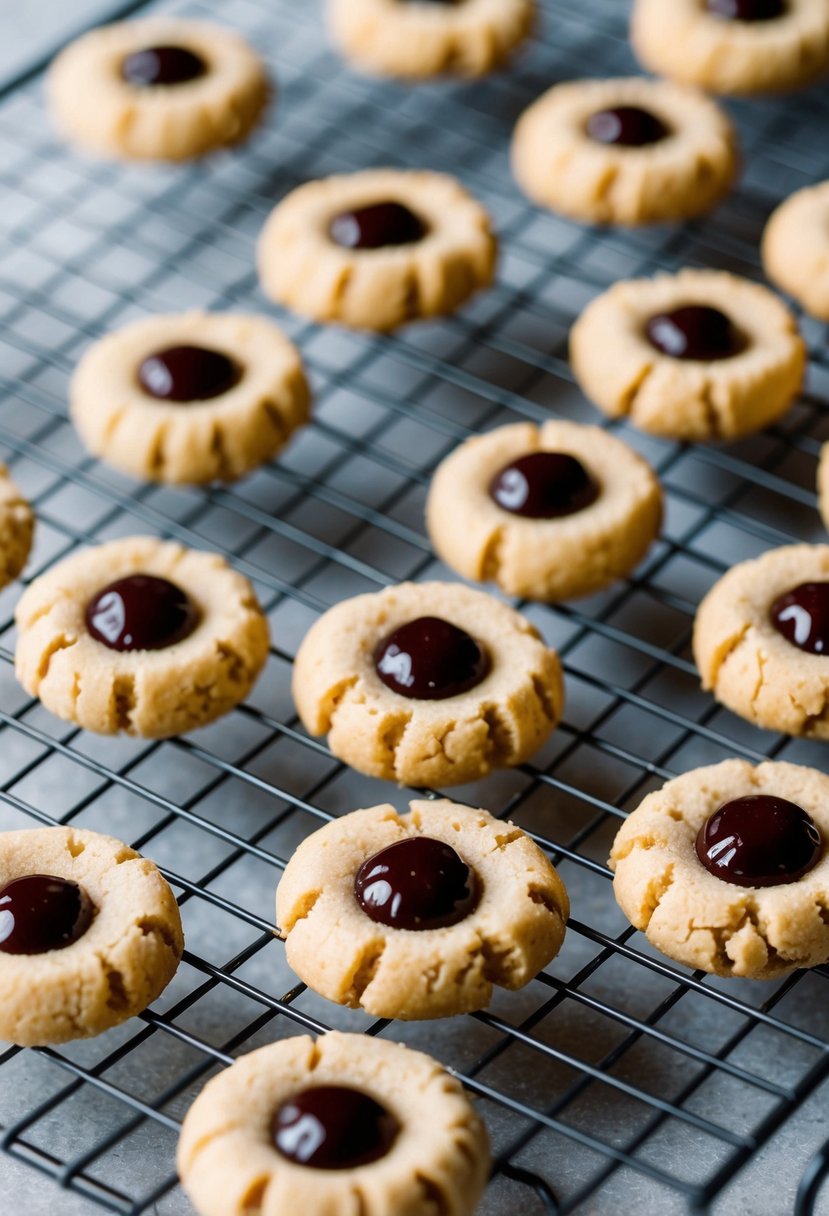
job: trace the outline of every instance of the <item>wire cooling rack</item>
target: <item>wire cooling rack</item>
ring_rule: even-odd
[[[61,821],[115,833],[158,861],[180,898],[189,949],[175,982],[145,1015],[91,1042],[0,1054],[0,1198],[12,1213],[190,1213],[173,1167],[178,1122],[206,1078],[240,1052],[276,1038],[333,1025],[420,1045],[458,1072],[478,1099],[492,1135],[496,1167],[482,1213],[752,1212],[813,1212],[828,1162],[821,1112],[829,1061],[826,973],[820,969],[771,984],[726,982],[668,964],[626,925],[613,900],[605,858],[621,816],[669,775],[728,756],[781,757],[822,766],[822,748],[753,730],[701,695],[687,645],[698,599],[729,564],[791,539],[823,540],[813,490],[829,371],[825,329],[805,321],[813,357],[808,392],[779,426],[738,445],[687,448],[614,427],[655,464],[669,493],[666,531],[634,578],[575,606],[520,605],[563,655],[569,692],[565,722],[530,764],[452,794],[514,819],[551,852],[570,890],[574,913],[562,955],[521,994],[498,995],[487,1013],[431,1024],[388,1024],[327,1004],[295,981],[272,934],[273,888],[296,843],[334,814],[388,800],[404,806],[408,794],[349,772],[298,727],[289,694],[290,659],[309,624],[334,601],[400,580],[449,576],[430,553],[421,514],[432,467],[467,434],[518,418],[599,420],[575,388],[566,361],[566,332],[583,304],[616,279],[692,262],[758,276],[757,242],[766,214],[785,193],[829,174],[827,93],[734,107],[747,151],[743,187],[711,220],[634,234],[583,229],[530,208],[510,181],[507,140],[519,111],[561,77],[633,71],[621,0],[545,1],[540,37],[509,72],[481,83],[404,87],[367,81],[347,71],[327,49],[318,5],[272,0],[190,0],[128,8],[215,17],[241,28],[271,61],[280,86],[279,105],[248,148],[194,167],[134,169],[89,163],[57,142],[44,112],[40,70],[12,84],[0,96],[0,451],[38,512],[39,528],[28,580],[80,545],[144,531],[223,551],[253,581],[270,618],[275,649],[250,702],[217,725],[180,740],[153,742],[93,738],[52,718],[14,683],[12,614],[20,586],[0,593],[0,828]],[[256,288],[253,245],[269,208],[298,182],[324,174],[384,163],[455,171],[493,211],[504,248],[498,285],[457,316],[385,339],[324,329],[278,314],[305,354],[316,392],[315,418],[278,461],[233,488],[194,492],[134,484],[87,457],[66,418],[66,381],[78,357],[94,338],[142,314],[191,308],[270,310]]]

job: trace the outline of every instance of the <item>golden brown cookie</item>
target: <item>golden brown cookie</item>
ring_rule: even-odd
[[[408,1019],[440,1018],[487,1007],[495,984],[514,991],[531,981],[561,949],[569,907],[565,886],[541,849],[515,825],[446,800],[416,800],[405,815],[387,804],[351,813],[329,823],[304,840],[290,860],[277,889],[276,915],[290,966],[309,987],[335,1003],[362,1008],[377,1017]]]
[[[70,140],[91,153],[110,158],[181,161],[243,141],[258,122],[269,96],[269,81],[261,57],[240,37],[228,28],[207,22],[154,17],[99,27],[75,40],[55,59],[48,76],[49,101],[55,122]]]
[[[454,1216],[473,1216],[489,1173],[489,1147],[485,1129],[457,1081],[427,1055],[376,1037],[331,1032],[313,1040],[307,1036],[284,1039],[241,1057],[207,1084],[189,1110],[182,1126],[176,1161],[183,1186],[200,1216]]]
[[[798,967],[816,966],[829,960],[829,778],[813,769],[780,762],[766,762],[754,767],[739,759],[684,773],[648,796],[619,829],[609,863],[615,872],[614,893],[624,913],[658,950],[680,963],[720,975],[772,980]]]
[[[635,0],[631,33],[634,50],[642,64],[651,71],[722,94],[750,94],[782,91],[801,87],[829,69],[829,9],[824,0],[745,0],[666,0]],[[736,16],[742,8],[747,20]]]
[[[829,739],[829,545],[799,545],[781,547],[731,568],[709,591],[696,613],[693,642],[694,656],[705,688],[731,710],[759,726],[796,735]]]
[[[153,863],[112,837],[71,826],[0,833],[0,983],[4,995],[0,1006],[0,1039],[22,1045],[57,1043],[97,1035],[145,1009],[162,992],[175,973],[184,948],[179,909],[170,888]]]
[[[531,32],[535,15],[535,0],[465,0],[461,3],[439,4],[406,0],[328,0],[327,15],[332,39],[346,57],[360,69],[374,74],[409,79],[420,79],[446,74],[474,77],[483,75],[503,63]]]
[[[20,574],[28,559],[33,536],[35,519],[31,508],[13,481],[6,466],[0,463],[0,588],[5,586]]]
[[[563,701],[562,671],[555,651],[547,647],[529,621],[489,595],[457,584],[433,582],[420,584],[406,583],[338,603],[316,622],[302,642],[293,668],[293,695],[300,718],[311,735],[327,734],[331,752],[358,771],[406,784],[448,786],[474,780],[499,767],[513,766],[526,760],[552,732],[560,718]]]
[[[569,81],[553,87],[526,110],[516,126],[512,147],[512,168],[519,185],[535,203],[585,223],[632,225],[679,220],[709,211],[730,189],[738,169],[737,133],[724,111],[705,95],[687,86],[641,78]]]
[[[148,738],[164,738],[203,726],[232,709],[247,696],[267,658],[269,642],[268,625],[248,580],[233,571],[219,554],[199,552],[150,537],[130,537],[72,554],[35,580],[21,597],[16,612],[17,629],[16,674],[23,687],[59,717],[100,734],[126,733]]]
[[[519,422],[467,440],[440,464],[432,480],[426,506],[427,529],[437,554],[455,571],[468,579],[496,582],[507,594],[545,601],[556,601],[592,594],[631,572],[658,534],[662,516],[662,495],[659,481],[647,462],[621,441],[600,428],[563,421],[548,421],[540,427]]]
[[[454,178],[433,172],[374,169],[307,183],[290,193],[271,213],[259,241],[258,262],[262,290],[274,301],[312,319],[372,330],[390,330],[407,322],[454,311],[473,293],[491,283],[498,249],[486,211]]]
[[[738,438],[763,428],[788,410],[802,386],[807,352],[792,315],[780,300],[763,286],[724,272],[686,269],[675,275],[661,274],[652,279],[620,281],[588,305],[570,332],[570,357],[574,374],[585,394],[610,417],[625,416],[643,430],[670,438],[694,441]]]
[[[262,317],[233,314],[190,313],[181,315],[155,316],[133,323],[95,343],[85,354],[74,373],[70,390],[71,416],[88,449],[109,464],[138,478],[162,482],[192,484],[235,480],[273,457],[309,417],[309,392],[299,352],[274,323]]]
[[[767,275],[776,285],[789,293],[811,314],[824,321],[829,321],[829,181],[798,191],[783,202],[772,214],[764,232],[762,244],[763,265]]]

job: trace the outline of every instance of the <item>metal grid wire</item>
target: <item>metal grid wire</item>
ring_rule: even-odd
[[[244,31],[271,61],[280,85],[279,106],[248,148],[191,168],[135,169],[89,163],[60,145],[48,126],[37,69],[0,97],[0,451],[38,512],[39,532],[27,579],[81,545],[145,531],[220,550],[253,581],[271,622],[275,649],[250,702],[214,727],[165,743],[95,738],[54,720],[13,680],[13,609],[20,587],[0,592],[0,828],[65,822],[118,834],[158,862],[179,896],[189,946],[177,979],[149,1012],[94,1041],[0,1054],[0,1118],[8,1210],[35,1216],[54,1207],[56,1191],[30,1165],[78,1195],[58,1198],[60,1212],[188,1213],[172,1163],[180,1118],[203,1082],[237,1053],[288,1034],[334,1025],[420,1045],[456,1070],[479,1101],[492,1135],[496,1166],[483,1213],[660,1211],[783,1212],[811,1212],[826,1167],[818,1090],[829,1072],[829,1016],[822,968],[769,985],[720,980],[667,963],[627,926],[613,899],[605,859],[621,816],[668,776],[727,756],[780,757],[821,766],[821,747],[754,731],[701,695],[688,647],[695,604],[728,564],[794,539],[822,539],[813,490],[829,369],[823,328],[803,322],[813,352],[809,391],[780,425],[744,443],[701,448],[662,442],[613,426],[656,465],[669,496],[666,531],[634,578],[575,606],[520,605],[563,656],[569,695],[564,724],[530,764],[452,794],[517,821],[550,852],[571,892],[574,914],[562,955],[522,993],[497,996],[488,1012],[435,1024],[393,1025],[329,1005],[297,983],[272,935],[273,888],[296,843],[334,814],[408,795],[350,772],[298,727],[289,694],[290,659],[309,624],[334,601],[401,580],[450,576],[433,557],[421,523],[425,492],[433,465],[467,435],[517,418],[599,420],[575,388],[566,361],[566,331],[584,303],[616,279],[691,262],[758,276],[757,241],[770,206],[789,191],[829,174],[828,95],[734,107],[748,156],[742,189],[709,221],[639,233],[587,230],[538,212],[521,198],[508,176],[507,141],[518,112],[557,78],[633,71],[620,0],[545,0],[541,36],[510,72],[481,83],[395,87],[351,75],[327,49],[318,7],[284,0],[185,0],[136,8],[221,19]],[[385,162],[455,171],[494,212],[504,249],[498,285],[457,316],[382,339],[321,328],[277,314],[303,351],[315,386],[315,418],[278,461],[232,489],[176,490],[129,482],[86,456],[66,418],[66,381],[78,356],[97,336],[148,312],[194,307],[266,310],[253,271],[254,242],[268,209],[299,181]]]

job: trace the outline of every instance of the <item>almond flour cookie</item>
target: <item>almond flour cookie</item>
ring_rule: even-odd
[[[663,512],[660,483],[647,462],[621,441],[601,429],[564,421],[548,421],[539,428],[529,423],[512,424],[466,441],[443,461],[433,476],[426,507],[427,529],[438,556],[462,576],[479,581],[493,580],[509,595],[553,602],[594,593],[633,570],[658,533]]]
[[[530,982],[555,956],[562,945],[569,905],[564,885],[542,851],[519,829],[484,812],[443,801],[411,801],[409,814],[398,814],[390,804],[357,811],[327,824],[302,842],[288,864],[277,890],[276,913],[290,966],[311,989],[339,1004],[363,1008],[374,1016],[412,1020],[445,1017],[487,1007],[495,984],[514,991]]]
[[[93,344],[78,365],[70,389],[71,417],[90,452],[134,477],[162,482],[192,484],[235,480],[273,457],[309,416],[309,391],[298,351],[269,319],[246,315],[192,313],[181,315],[155,316],[131,324]]]
[[[609,864],[615,870],[614,895],[626,915],[657,949],[680,963],[720,975],[770,980],[799,967],[815,966],[829,961],[829,777],[815,770],[783,762],[766,762],[754,767],[742,760],[730,760],[686,773],[647,796],[621,827],[615,840]]]
[[[765,229],[762,244],[763,265],[767,275],[776,285],[789,293],[812,315],[824,321],[829,321],[829,181],[798,191],[783,202],[772,215]]]
[[[299,716],[311,735],[328,734],[329,747],[336,756],[360,772],[405,784],[447,786],[478,779],[497,767],[515,766],[528,758],[550,734],[562,716],[563,684],[559,658],[524,617],[488,595],[456,584],[433,582],[420,584],[406,583],[341,602],[319,618],[302,642],[294,664],[292,690]]]
[[[0,833],[0,984],[4,996],[0,1005],[0,1039],[20,1045],[39,1045],[95,1036],[145,1009],[162,992],[175,973],[184,948],[179,909],[170,888],[153,863],[112,837],[72,827],[52,827]]]
[[[314,320],[379,331],[391,330],[409,321],[453,312],[473,293],[491,283],[497,249],[486,210],[452,177],[431,172],[376,169],[310,182],[293,191],[272,211],[259,241],[258,262],[262,289],[272,300]]]
[[[635,52],[643,65],[654,73],[701,86],[711,92],[725,94],[747,94],[794,89],[804,85],[829,69],[829,9],[824,0],[669,0],[635,0],[632,22],[632,39]]]
[[[731,568],[710,590],[697,611],[692,648],[704,689],[713,691],[715,698],[736,713],[759,726],[795,735],[829,739],[829,545],[801,545],[785,546]]]
[[[535,0],[446,0],[442,3],[402,0],[328,0],[328,21],[332,39],[346,57],[362,70],[376,74],[407,79],[423,79],[447,73],[470,77],[481,76],[500,65],[531,32],[535,14]]]
[[[723,272],[685,269],[676,274],[619,282],[588,305],[571,331],[570,356],[574,375],[587,396],[610,417],[626,416],[639,428],[669,438],[693,441],[737,438],[759,430],[788,410],[802,385],[807,353],[792,315],[777,297],[760,285]]]
[[[150,537],[131,537],[77,552],[35,580],[20,599],[16,612],[17,629],[16,674],[23,687],[59,717],[100,734],[126,733],[148,738],[164,738],[203,726],[235,707],[248,694],[268,656],[268,625],[249,582],[231,569],[220,555],[198,552]]]
[[[521,188],[537,204],[586,223],[633,225],[679,220],[709,211],[730,189],[738,168],[737,136],[729,118],[716,103],[690,87],[642,78],[572,81],[554,86],[524,112],[516,126],[512,147],[513,172]]]
[[[34,530],[34,516],[31,508],[13,481],[6,466],[0,463],[0,589],[18,577],[28,559]]]
[[[268,78],[262,60],[244,40],[228,28],[205,22],[164,18],[151,18],[124,22],[95,29],[70,44],[54,61],[48,76],[49,99],[55,122],[68,138],[91,153],[108,158],[181,161],[243,141],[258,122],[269,96]]]
[[[314,1040],[307,1036],[285,1039],[247,1054],[208,1083],[185,1116],[176,1158],[182,1185],[200,1216],[433,1216],[472,1216],[483,1192],[489,1171],[489,1147],[485,1129],[457,1081],[429,1056],[375,1037],[329,1032]]]

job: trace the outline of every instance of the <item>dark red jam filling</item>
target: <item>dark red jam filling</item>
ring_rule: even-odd
[[[181,345],[156,352],[144,359],[138,370],[138,380],[145,392],[158,399],[181,403],[209,400],[227,392],[239,382],[242,373],[240,367],[226,355],[216,350],[190,345]]]
[[[317,1086],[302,1091],[281,1105],[273,1118],[272,1135],[274,1146],[283,1156],[297,1164],[324,1170],[346,1170],[373,1163],[388,1154],[400,1130],[399,1121],[379,1103],[365,1093],[345,1086]]]
[[[438,617],[421,617],[405,624],[378,643],[374,653],[375,668],[381,681],[394,692],[410,698],[424,700],[441,700],[469,691],[483,680],[490,670],[490,659],[483,647],[462,629]]]
[[[336,244],[347,249],[360,250],[375,250],[383,247],[398,246],[416,243],[424,237],[428,230],[424,221],[406,206],[397,202],[382,202],[340,213],[333,218],[329,227],[329,235]]]
[[[88,930],[96,910],[85,890],[73,881],[50,875],[27,875],[12,881],[0,890],[0,951],[10,954],[40,954],[64,948],[74,943]]]
[[[374,921],[391,927],[410,930],[427,930],[452,926],[466,918],[479,903],[480,887],[476,874],[447,843],[429,837],[419,836],[405,839],[385,848],[365,861],[355,877],[355,895],[364,912]]]
[[[697,837],[696,850],[700,862],[716,877],[739,886],[766,887],[794,882],[814,867],[823,852],[821,836],[813,820],[800,806],[782,798],[766,795],[752,795],[730,801],[721,806],[702,826]]]
[[[772,606],[770,616],[773,625],[790,643],[807,652],[818,655],[829,655],[829,582],[813,582],[799,585],[783,595]]]
[[[182,589],[165,579],[145,574],[135,574],[116,581],[103,588],[87,605],[85,618],[88,631],[98,641],[115,651],[158,650],[182,641],[192,633],[198,623],[199,615],[194,604]]]
[[[593,140],[602,144],[629,147],[642,147],[652,145],[666,138],[671,133],[669,128],[659,117],[648,111],[636,106],[620,106],[599,111],[591,115],[586,124],[587,135]]]
[[[490,484],[489,493],[497,505],[508,512],[532,519],[549,519],[571,515],[593,504],[599,496],[600,487],[581,462],[573,456],[565,453],[543,451],[532,453],[514,460],[500,470]]]
[[[689,305],[651,317],[646,326],[646,335],[652,346],[664,354],[678,359],[702,361],[715,361],[732,357],[742,352],[746,346],[746,340],[728,316],[712,306]]]
[[[706,5],[707,11],[713,15],[726,19],[744,22],[762,22],[776,19],[785,14],[786,10],[786,0],[707,0]]]
[[[172,86],[189,82],[203,76],[207,70],[206,62],[197,54],[185,47],[168,45],[162,45],[141,49],[125,57],[121,65],[121,75],[124,81],[137,87]]]

